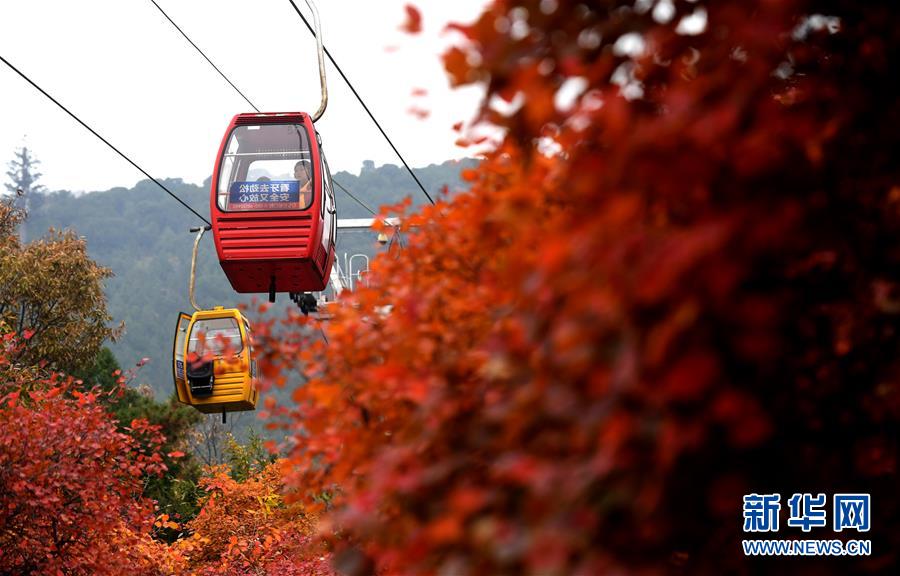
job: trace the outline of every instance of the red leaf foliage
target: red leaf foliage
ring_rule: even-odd
[[[79,392],[71,378],[41,377],[31,370],[6,364],[0,350],[0,394],[5,394],[0,411],[0,572],[7,574],[155,574],[165,570],[165,547],[150,538],[154,501],[142,497],[144,477],[162,473],[166,468],[157,450],[163,441],[158,429],[141,420],[132,423],[136,430],[134,436],[117,432],[116,422],[103,410],[94,393]],[[18,391],[28,390],[27,398]]]
[[[422,31],[422,19],[420,11],[413,5],[408,4],[405,6],[406,16],[406,20],[401,27],[402,31],[412,34],[416,34]]]
[[[359,574],[374,565],[386,573],[557,574],[654,573],[716,574],[782,571],[821,574],[885,571],[897,559],[897,426],[900,419],[900,321],[895,304],[900,266],[898,101],[887,83],[898,67],[899,15],[881,3],[788,1],[674,2],[674,18],[662,24],[632,2],[592,3],[495,1],[473,25],[458,27],[467,40],[445,56],[453,83],[484,82],[488,92],[480,119],[504,127],[507,140],[470,175],[472,191],[403,219],[407,247],[374,262],[371,287],[348,297],[327,328],[329,344],[303,342],[302,330],[268,344],[269,365],[305,370],[309,381],[293,393],[297,404],[279,411],[294,434],[288,483],[300,491],[336,493],[336,508],[328,517]],[[873,558],[758,566],[740,553],[742,493],[790,493],[801,490],[873,493]],[[706,28],[695,36],[678,33],[681,18],[703,9]],[[556,107],[559,88],[575,76],[583,87],[569,108]],[[509,101],[518,91],[526,97],[519,110],[503,116],[490,107],[494,95]],[[813,26],[807,15],[821,13],[838,20],[837,30]],[[641,54],[620,50],[629,34],[644,38]]]
[[[420,107],[412,106],[406,111],[411,115],[420,120],[424,120],[430,115],[430,111]]]

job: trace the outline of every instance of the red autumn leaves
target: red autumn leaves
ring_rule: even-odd
[[[206,481],[207,504],[192,526],[199,537],[179,543],[178,560],[205,572],[326,570],[308,532],[315,517],[344,572],[484,574],[743,573],[757,569],[739,554],[741,495],[780,486],[869,491],[883,509],[874,519],[875,555],[863,562],[786,564],[790,573],[879,573],[892,564],[897,522],[896,472],[900,331],[897,310],[900,228],[897,187],[897,101],[886,82],[897,64],[897,16],[874,5],[840,0],[827,6],[843,26],[797,36],[797,25],[821,7],[816,2],[676,2],[671,22],[635,7],[520,0],[492,3],[472,26],[460,26],[467,43],[448,53],[446,64],[455,84],[482,82],[488,93],[478,119],[501,127],[507,139],[465,177],[473,189],[416,214],[403,213],[404,247],[373,262],[370,287],[345,297],[328,326],[327,346],[312,321],[297,315],[254,326],[269,382],[299,370],[305,375],[286,407],[265,403],[284,428],[289,460],[240,484],[221,472]],[[53,396],[4,396],[5,409],[17,420],[0,420],[18,444],[33,441],[14,427],[59,429],[58,406],[90,412],[93,398]],[[128,492],[134,466],[154,467],[152,452],[127,456],[97,439],[101,454],[125,465],[97,471],[97,483],[119,477],[118,490]],[[32,465],[8,448],[0,480],[52,508],[51,492],[2,474]],[[678,19],[701,8],[707,13],[706,31],[689,37],[678,32]],[[586,85],[569,107],[556,106],[559,87],[576,76]],[[645,51],[628,57],[615,46],[627,34],[642,35]],[[491,107],[492,97],[512,103],[521,93],[522,107],[504,116]],[[55,485],[45,468],[27,470],[42,488]],[[408,30],[420,30],[419,12],[409,9]],[[15,571],[34,559],[20,553],[9,566]],[[37,404],[48,407],[47,417],[24,413]],[[87,419],[86,438],[105,425]],[[34,536],[35,553],[54,549]]]
[[[336,507],[327,520],[345,538],[336,542],[390,573],[597,573],[665,570],[674,557],[693,574],[741,571],[737,545],[741,494],[775,482],[856,485],[865,473],[887,486],[896,442],[870,421],[897,424],[897,402],[896,317],[884,312],[885,273],[896,268],[897,214],[887,202],[898,173],[883,151],[895,149],[896,138],[872,110],[892,116],[897,107],[866,78],[887,78],[890,68],[883,45],[877,58],[856,57],[873,47],[869,29],[886,31],[897,19],[848,1],[829,7],[844,24],[839,38],[824,30],[798,40],[794,27],[817,8],[812,2],[676,3],[671,22],[637,9],[523,0],[491,3],[474,24],[457,28],[467,40],[444,57],[454,84],[482,82],[488,92],[479,119],[503,128],[508,138],[471,174],[472,192],[404,219],[407,247],[374,263],[371,288],[349,296],[328,327],[329,344],[301,342],[308,320],[290,319],[283,328],[296,339],[290,347],[274,339],[267,351],[272,365],[304,370],[308,381],[292,395],[297,404],[277,411],[294,434],[289,485],[310,495],[331,493]],[[678,33],[678,20],[703,8],[706,28],[694,36]],[[557,106],[559,88],[574,77],[585,86],[568,107]],[[615,45],[629,34],[643,38],[643,51],[628,55]],[[501,115],[491,103],[519,96],[521,108]],[[862,447],[879,462],[840,466]],[[772,75],[785,62],[792,62],[794,75]],[[818,253],[839,254],[818,266]],[[873,174],[862,182],[849,174]]]
[[[121,433],[92,392],[78,392],[73,380],[55,377],[46,379],[36,385],[28,375],[8,366],[3,371],[3,407],[0,411],[0,524],[4,528],[0,540],[0,571],[7,573],[54,572],[109,574],[127,571],[141,574],[152,570],[154,550],[161,547],[150,539],[153,501],[142,498],[144,476],[162,474],[167,468],[156,450],[163,440],[158,428],[141,421],[132,421],[130,434]],[[30,390],[23,394],[13,391],[22,389]]]
[[[416,34],[422,31],[422,19],[420,11],[415,6],[407,4],[405,7],[406,16],[406,20],[400,28],[403,31],[410,34]]]

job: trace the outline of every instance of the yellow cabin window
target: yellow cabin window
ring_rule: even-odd
[[[236,355],[240,353],[243,349],[240,331],[237,321],[233,318],[214,318],[212,319],[199,320],[194,323],[188,343],[188,353],[194,353],[200,356],[209,353],[220,356],[226,349]]]

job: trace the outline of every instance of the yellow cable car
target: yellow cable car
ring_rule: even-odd
[[[192,315],[180,313],[174,341],[174,377],[176,391],[180,402],[193,406],[203,413],[222,413],[224,422],[226,412],[255,410],[258,397],[256,360],[253,355],[249,323],[238,309],[218,306],[211,310],[198,310]]]

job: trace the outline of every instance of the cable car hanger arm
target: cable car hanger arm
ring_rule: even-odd
[[[312,121],[315,122],[323,115],[328,103],[328,96],[325,72],[324,51],[319,15],[316,5],[312,0],[305,0],[313,15],[313,19],[315,28],[315,35],[317,47],[317,58],[319,70],[321,93],[321,99],[319,107],[316,112],[312,115]]]
[[[370,118],[376,126],[402,163],[408,172],[418,185],[431,204],[435,204],[433,199],[406,161],[374,116],[370,110],[335,60],[327,48],[323,48],[325,53]],[[312,34],[318,37],[318,35],[297,6],[294,0],[288,0],[291,4],[295,11]]]
[[[199,243],[205,231],[210,230],[212,226],[203,226],[201,227],[191,228],[189,232],[197,232],[193,247],[189,289],[189,296],[191,304],[196,311],[201,311],[202,309],[196,304],[194,295],[196,263]]]

